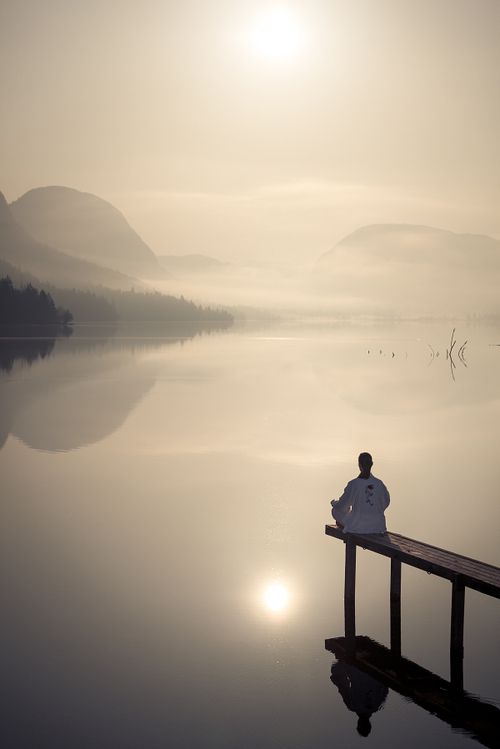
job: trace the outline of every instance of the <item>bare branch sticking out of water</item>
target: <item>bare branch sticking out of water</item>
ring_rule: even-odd
[[[453,328],[450,341],[450,346],[446,353],[448,359],[449,357],[450,365],[450,369],[453,381],[455,381],[454,371],[456,367],[453,357],[453,350],[456,344],[455,333],[456,328]],[[465,349],[468,342],[467,338],[466,341],[459,347],[458,352],[458,357],[461,363],[467,368],[467,363],[465,359]]]
[[[459,349],[458,351],[458,355],[460,360],[465,367],[467,367],[467,364],[465,358],[465,348],[468,342],[468,340],[466,340]]]
[[[430,344],[427,344],[430,349],[431,352],[431,356],[428,367],[429,366],[433,363],[433,362],[435,358],[435,352],[433,348]]]
[[[453,349],[456,343],[455,336],[455,328],[453,328],[450,341],[450,346],[448,351],[447,354],[451,359],[452,355]]]
[[[454,382],[455,380],[455,376],[454,371],[456,367],[450,352],[449,361],[450,359],[450,367],[451,375]]]

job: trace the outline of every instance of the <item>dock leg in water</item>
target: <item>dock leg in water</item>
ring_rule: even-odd
[[[392,558],[391,563],[390,592],[390,640],[392,652],[396,655],[401,655],[401,561],[396,559]]]
[[[463,691],[463,662],[464,650],[463,646],[464,624],[465,588],[463,579],[459,576],[452,581],[451,629],[450,646],[450,680],[453,687],[459,691]]]
[[[356,573],[356,545],[354,540],[347,538],[345,548],[345,576],[344,599],[345,631],[345,635],[349,648],[354,649],[355,643],[355,595]]]

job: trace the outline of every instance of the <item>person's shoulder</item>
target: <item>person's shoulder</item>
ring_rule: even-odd
[[[382,487],[386,488],[386,487],[383,481],[377,477],[376,477],[372,475],[371,477],[372,481]]]

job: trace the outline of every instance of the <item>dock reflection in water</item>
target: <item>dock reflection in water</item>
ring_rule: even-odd
[[[497,749],[500,732],[500,710],[493,705],[482,701],[467,692],[459,691],[449,682],[412,661],[400,656],[366,636],[356,636],[354,645],[343,636],[326,640],[325,648],[337,658],[331,669],[331,680],[337,687],[347,708],[358,715],[358,732],[366,737],[372,728],[370,720],[374,713],[382,708],[390,688],[451,726],[454,730],[467,734],[485,746]]]

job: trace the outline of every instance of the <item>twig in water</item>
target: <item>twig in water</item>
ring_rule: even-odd
[[[458,352],[458,356],[460,360],[465,367],[467,367],[467,365],[464,352],[465,352],[465,348],[468,342],[468,340],[466,340],[459,349]]]
[[[455,332],[455,330],[457,329],[453,328],[450,341],[449,355],[451,359],[453,349],[456,343],[456,340],[454,340]]]
[[[450,347],[447,351],[447,358],[449,358],[450,363],[450,367],[451,375],[454,382],[455,380],[454,370],[456,367],[453,358],[452,353],[456,342],[454,338],[455,334],[455,328],[453,328],[450,341]]]
[[[455,381],[454,368],[455,370],[456,366],[450,354],[450,368],[451,374],[453,381]]]

